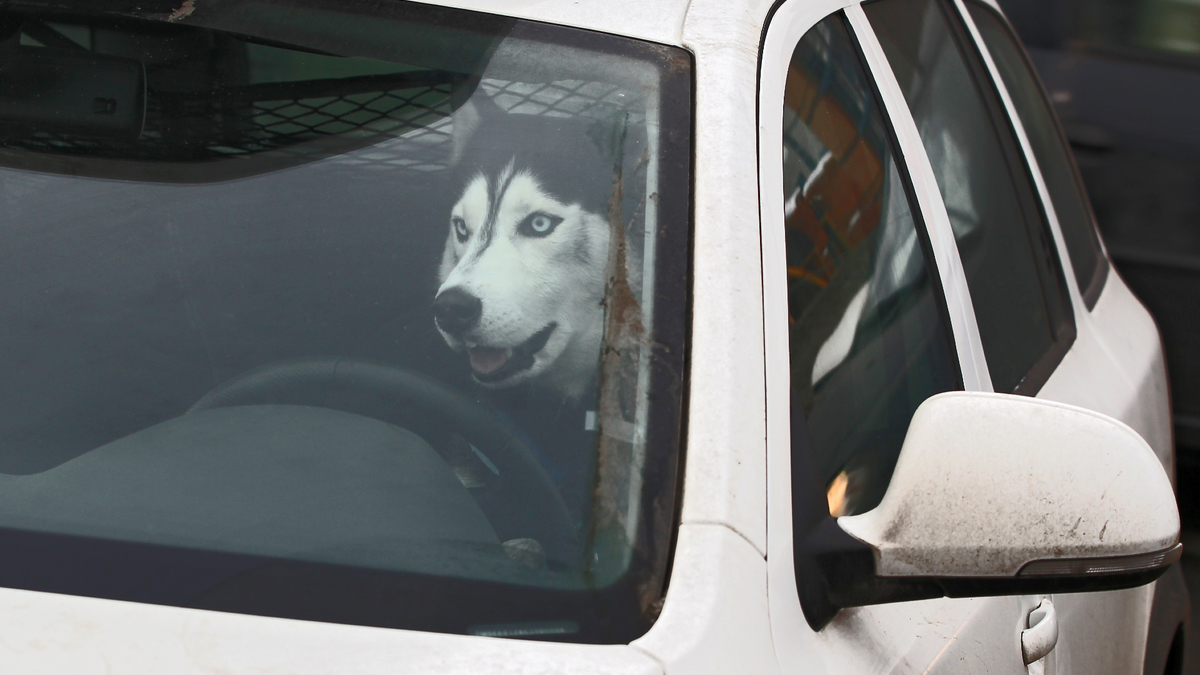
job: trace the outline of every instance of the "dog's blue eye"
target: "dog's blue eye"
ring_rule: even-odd
[[[461,242],[465,242],[469,237],[470,233],[463,219],[456,217],[452,218],[452,226],[457,239]]]
[[[543,237],[549,234],[562,222],[562,218],[554,216],[541,212],[536,212],[526,217],[521,223],[518,229],[520,233],[526,236],[537,237]]]

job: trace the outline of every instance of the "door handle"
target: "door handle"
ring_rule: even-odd
[[[1039,605],[1029,614],[1027,623],[1028,627],[1021,632],[1021,645],[1024,664],[1028,665],[1043,658],[1051,652],[1056,645],[1059,633],[1055,609],[1050,599],[1043,599]]]

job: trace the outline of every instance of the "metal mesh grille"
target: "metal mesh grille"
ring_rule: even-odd
[[[574,80],[553,81],[546,83],[526,83],[500,80],[486,79],[481,82],[481,87],[497,106],[509,113],[566,117],[583,116],[597,118],[608,116],[616,110],[628,107],[630,103],[630,93],[615,85],[605,83]]]
[[[463,77],[436,71],[420,71],[393,75],[261,84],[198,92],[147,92],[145,123],[141,135],[137,139],[115,140],[38,132],[4,140],[4,146],[40,152],[147,161],[201,161],[287,149],[316,140],[336,137],[353,145],[363,145],[424,128],[450,114],[450,94]]]
[[[437,171],[446,168],[451,157],[453,92],[464,84],[465,76],[438,71],[415,71],[399,74],[261,84],[198,92],[148,92],[145,124],[139,138],[123,140],[84,137],[42,132],[2,138],[0,146],[41,153],[151,162],[201,162],[263,154],[308,156],[312,160],[359,149],[338,159],[347,166]],[[633,94],[612,84],[575,80],[530,83],[484,78],[475,95],[484,94],[499,108],[512,114],[603,119],[628,109]]]

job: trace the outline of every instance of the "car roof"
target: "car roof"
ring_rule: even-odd
[[[449,0],[416,0],[422,3],[484,12],[588,29],[678,46],[682,44],[683,22],[692,0]],[[730,12],[736,12],[736,0],[731,3]]]
[[[464,9],[581,28],[657,42],[674,46],[684,46],[684,21],[689,12],[706,16],[714,23],[736,23],[748,20],[762,22],[773,5],[779,4],[777,0],[412,0],[421,3]],[[739,33],[740,31],[711,26],[716,32],[707,37],[711,38],[723,33]],[[979,0],[997,10],[1001,10],[997,0]]]

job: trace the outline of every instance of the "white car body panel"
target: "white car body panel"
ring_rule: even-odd
[[[729,3],[697,0],[691,5],[683,31],[683,44],[695,55],[696,91],[694,133],[696,151],[694,169],[691,361],[690,381],[705,383],[689,392],[688,447],[681,523],[720,523],[743,535],[763,555],[766,551],[766,421],[762,413],[764,384],[761,250],[758,221],[756,114],[757,45],[770,0],[750,0],[739,8]],[[736,89],[707,86],[703,83],[746,82]]]
[[[1089,312],[1076,305],[1076,318],[1080,336],[1066,357],[1039,393],[1041,397],[1090,408],[1121,420],[1139,432],[1155,451],[1174,481],[1174,473],[1171,461],[1173,445],[1165,367],[1157,328],[1149,314],[1115,271],[1111,268],[1107,282],[1093,310]]]
[[[1122,420],[1139,432],[1155,451],[1173,479],[1171,430],[1165,369],[1153,320],[1113,269],[1092,312],[1088,313],[1080,301],[1075,304],[1078,336],[1074,345],[1039,393],[1039,397],[1084,406]],[[1151,607],[1157,582],[1143,587],[1105,594],[1064,594],[1053,597],[1060,617],[1060,640],[1056,650],[1059,667],[1066,673],[1139,673],[1147,643]]]
[[[131,673],[286,673],[305,675],[440,673],[448,675],[476,675],[482,671],[553,675],[572,673],[659,675],[664,671],[651,657],[628,646],[573,645],[383,629],[272,618],[6,589],[0,589],[0,659],[5,673],[89,675]]]
[[[561,24],[682,46],[695,55],[695,141],[690,378],[682,509],[670,584],[662,615],[649,633],[628,646],[570,645],[338,625],[0,589],[0,662],[9,673],[482,673],[824,673],[1027,673],[1020,655],[1020,630],[1039,597],[930,600],[845,610],[819,634],[810,629],[797,602],[792,566],[787,343],[781,224],[779,163],[757,153],[779,137],[780,121],[757,110],[781,112],[783,74],[794,43],[817,21],[845,6],[872,63],[917,192],[946,293],[967,389],[990,391],[991,385],[961,264],[937,186],[904,100],[889,73],[878,70],[883,58],[857,5],[841,0],[789,0],[772,18],[760,100],[759,49],[772,0],[701,0],[585,2],[561,0],[451,0],[437,4]],[[1091,313],[1081,300],[1056,220],[1051,225],[1070,287],[1078,338],[1038,396],[1090,408],[1122,420],[1140,433],[1168,465],[1171,443],[1165,372],[1154,322],[1113,271]],[[1055,653],[1059,673],[1140,672],[1154,585],[1117,593],[1056,596],[1063,636]],[[1124,627],[1114,628],[1113,615],[1127,617]]]
[[[766,560],[746,540],[721,525],[684,525],[680,528],[671,582],[679,600],[667,602],[659,619],[651,630],[631,644],[660,660],[667,673],[780,673],[775,657],[768,613]]]

